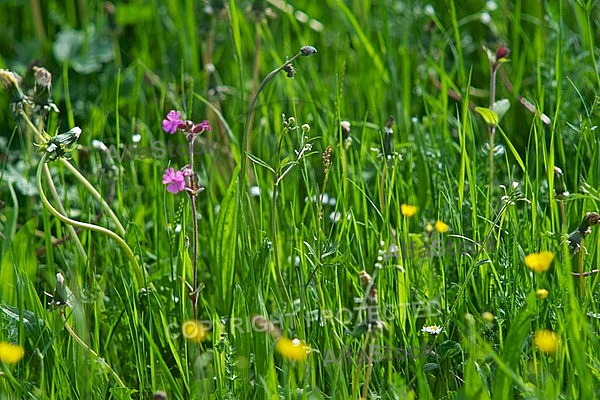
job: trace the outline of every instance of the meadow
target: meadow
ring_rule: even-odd
[[[600,397],[599,275],[600,138],[595,124],[600,116],[600,2],[592,0],[403,1],[347,0],[168,1],[4,0],[0,2],[0,354],[0,399],[592,399]]]

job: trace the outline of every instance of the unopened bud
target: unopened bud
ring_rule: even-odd
[[[300,50],[301,54],[304,56],[309,56],[313,55],[317,53],[317,49],[315,47],[311,46],[303,46]]]

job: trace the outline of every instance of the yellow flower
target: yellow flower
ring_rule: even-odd
[[[401,212],[403,216],[407,217],[411,217],[415,215],[417,211],[417,207],[415,206],[404,204],[402,204],[401,207]]]
[[[187,340],[198,343],[204,341],[208,337],[210,329],[202,323],[194,320],[190,320],[184,322],[182,326],[182,331],[183,335]]]
[[[554,254],[549,251],[543,251],[539,253],[533,253],[526,256],[524,261],[525,261],[526,266],[536,272],[543,272],[549,269],[550,265],[554,258]]]
[[[549,292],[545,289],[540,289],[536,290],[536,297],[539,299],[544,299],[548,297]]]
[[[495,319],[495,316],[490,312],[486,311],[482,313],[482,318],[488,323],[493,323]]]
[[[290,340],[289,338],[284,337],[277,340],[276,345],[276,350],[284,357],[290,360],[297,361],[305,360],[310,352],[310,347],[304,344],[301,340],[297,339]]]
[[[22,359],[24,355],[24,349],[22,346],[6,342],[0,342],[0,361],[4,362],[8,364],[12,364],[16,363]]]
[[[448,231],[449,227],[447,224],[442,221],[438,220],[437,222],[436,220],[435,227],[436,231],[440,233],[445,233]]]
[[[537,330],[534,337],[534,342],[537,348],[541,351],[547,353],[555,353],[559,345],[559,340],[557,335],[553,332],[549,330]]]

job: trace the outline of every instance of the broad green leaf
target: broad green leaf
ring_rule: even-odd
[[[238,216],[237,195],[239,168],[233,174],[234,178],[230,184],[224,199],[221,204],[217,218],[214,235],[215,251],[214,258],[213,273],[217,280],[216,284],[219,294],[219,298],[223,301],[216,306],[220,314],[229,314],[232,304],[237,246],[237,228]]]

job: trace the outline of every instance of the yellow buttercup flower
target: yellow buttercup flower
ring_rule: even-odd
[[[551,354],[556,352],[558,348],[559,344],[559,340],[557,335],[553,331],[543,329],[535,332],[534,338],[534,342],[536,346],[540,351]]]
[[[401,212],[403,216],[407,217],[411,217],[415,215],[417,211],[417,207],[412,205],[402,204],[401,207]]]
[[[4,362],[8,364],[15,364],[23,358],[24,354],[24,349],[22,346],[6,342],[0,342],[0,361]]]
[[[304,344],[301,340],[297,339],[289,340],[291,339],[283,337],[276,341],[276,350],[284,357],[290,360],[297,361],[301,361],[306,359],[310,351],[310,347]]]
[[[182,325],[182,331],[183,335],[187,340],[198,343],[204,341],[208,337],[210,329],[202,323],[194,320],[185,321]]]
[[[548,270],[554,258],[554,253],[547,251],[543,251],[539,253],[533,253],[526,256],[524,261],[525,261],[526,266],[536,272],[543,272]]]
[[[544,299],[548,297],[549,292],[545,289],[537,289],[536,292],[536,297],[539,299]]]
[[[449,226],[445,223],[443,221],[437,220],[434,226],[437,232],[441,233],[445,233],[449,230]]]

